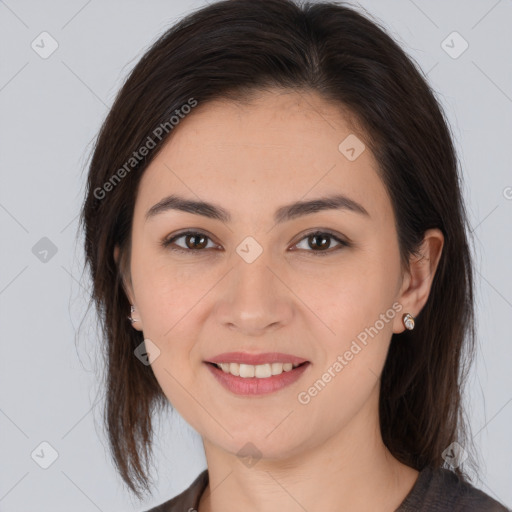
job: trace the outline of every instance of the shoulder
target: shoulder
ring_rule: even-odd
[[[188,488],[173,498],[157,506],[144,512],[196,512],[198,507],[201,495],[208,484],[208,471],[206,469],[198,475],[196,479],[192,482]]]
[[[428,511],[435,510],[441,512],[445,511],[456,512],[511,512],[506,507],[484,492],[478,489],[468,482],[462,479],[452,471],[444,468],[426,468],[420,472],[417,481],[397,512]]]

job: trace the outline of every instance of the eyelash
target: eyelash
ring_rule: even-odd
[[[161,247],[180,253],[197,253],[207,250],[205,249],[185,249],[181,247],[170,247],[177,240],[188,235],[199,236],[203,236],[210,240],[212,239],[204,233],[196,231],[186,231],[165,239],[161,243]],[[333,233],[329,231],[325,231],[315,230],[304,235],[295,245],[312,236],[327,235],[327,237],[332,238],[341,245],[333,250],[330,249],[323,251],[306,250],[306,252],[310,252],[316,256],[325,256],[336,252],[344,247],[350,247],[351,244],[341,239]],[[298,250],[304,250],[303,248]]]

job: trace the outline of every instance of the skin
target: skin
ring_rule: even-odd
[[[352,162],[337,149],[341,141],[355,131],[339,108],[314,93],[277,91],[262,93],[248,104],[220,101],[199,105],[175,128],[172,136],[141,178],[134,211],[130,270],[125,282],[126,292],[136,309],[134,326],[159,347],[160,354],[150,365],[168,400],[202,437],[211,481],[199,505],[199,512],[219,512],[284,510],[294,512],[342,509],[354,511],[395,511],[414,484],[419,473],[396,460],[382,443],[378,414],[379,381],[392,334],[403,332],[402,313],[419,314],[427,300],[445,239],[437,228],[425,232],[421,258],[411,258],[409,272],[401,268],[395,221],[390,199],[377,171],[378,165],[368,147]],[[202,361],[221,353],[238,350],[253,353],[277,351],[301,356],[312,363],[302,377],[292,385],[266,396],[239,397],[222,388]],[[395,302],[403,307],[307,405],[297,401],[298,392],[305,391],[349,348],[357,335],[376,322]],[[274,225],[273,212],[283,204],[322,197],[335,191],[345,194],[363,205],[370,217],[346,210],[328,210]],[[216,203],[229,211],[233,218],[230,224],[185,212],[167,211],[145,222],[146,210],[171,193]],[[187,228],[206,232],[208,248],[181,255],[158,245],[161,240]],[[343,248],[330,237],[330,255],[314,255],[321,250],[305,234],[314,229],[328,230],[353,244]],[[249,235],[261,245],[263,253],[250,265],[239,256],[235,248]],[[244,464],[236,453],[250,441],[262,455],[252,467]],[[187,247],[183,236],[175,244]],[[189,248],[201,243],[192,237]]]

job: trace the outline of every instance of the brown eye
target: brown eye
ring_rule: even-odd
[[[185,232],[165,240],[161,243],[163,247],[168,247],[172,250],[183,252],[198,252],[201,250],[206,248],[209,240],[210,240],[208,236],[203,233],[199,232]],[[183,238],[184,245],[177,244],[174,242]]]
[[[299,249],[305,250],[314,254],[322,256],[330,254],[339,250],[343,247],[348,247],[349,243],[342,240],[331,232],[316,231],[306,235],[297,246],[297,248],[300,243],[308,245]],[[331,240],[338,242],[338,246],[331,250],[332,242]],[[308,248],[313,250],[308,250]]]
[[[351,245],[332,233],[324,231],[316,231],[308,234],[294,247],[298,247],[301,244],[307,244],[307,247],[299,248],[315,255],[323,256],[331,254],[344,247],[348,247]],[[164,248],[168,248],[174,251],[185,253],[197,253],[208,248],[215,248],[215,245],[208,247],[208,242],[211,241],[210,237],[201,232],[195,232],[189,231],[174,236],[168,239],[163,240],[161,244]],[[338,243],[337,247],[332,248],[332,240]],[[175,243],[182,238],[183,240],[182,244]]]
[[[202,235],[203,234],[188,234],[190,235],[185,235],[185,242],[186,246],[190,249],[201,249],[207,246],[207,237]]]
[[[330,243],[329,236],[322,235],[318,235],[314,234],[316,235],[310,235],[308,238],[308,242],[310,247],[313,248],[318,248],[322,250],[328,249],[330,245]]]

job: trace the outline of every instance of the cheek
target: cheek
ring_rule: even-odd
[[[158,347],[159,355],[152,363],[152,368],[165,394],[171,399],[170,395],[180,391],[176,379],[183,384],[194,378],[191,360],[194,350],[198,327],[197,315],[201,307],[200,300],[212,285],[208,283],[208,279],[201,279],[189,272],[177,272],[175,265],[172,269],[169,265],[142,263],[142,258],[132,260],[132,278],[140,314],[143,320],[143,331],[144,339],[149,339]],[[173,401],[179,401],[179,397],[173,396]]]
[[[329,273],[321,272],[301,278],[298,294],[322,322],[314,320],[321,328],[319,332],[319,350],[322,354],[320,363],[315,373],[315,378],[320,380],[320,386],[328,380],[330,391],[323,393],[323,400],[330,401],[347,393],[356,404],[370,392],[383,369],[393,329],[393,320],[398,314],[392,306],[395,300],[394,293],[394,274],[393,265],[381,256],[369,257],[380,253],[376,250],[345,259],[343,263]]]
[[[382,258],[369,257],[368,253],[355,252],[350,255],[341,259],[335,264],[324,264],[318,265],[310,264],[306,267],[293,269],[294,276],[290,275],[286,278],[293,283],[293,291],[324,324],[330,328],[333,338],[344,339],[354,336],[364,328],[374,324],[381,314],[391,307],[394,299],[395,280],[394,273]],[[327,334],[330,330],[324,329]]]
[[[195,266],[172,263],[170,258],[165,255],[156,255],[147,248],[145,250],[135,251],[132,260],[132,279],[138,305],[146,327],[157,332],[160,337],[176,324],[194,305],[202,293],[202,289],[205,285],[205,280],[198,277],[198,273],[193,271]]]

